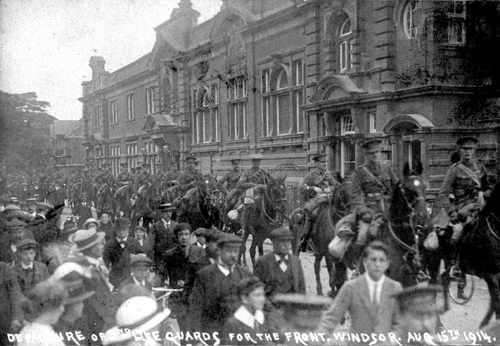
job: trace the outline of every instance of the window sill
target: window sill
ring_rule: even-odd
[[[226,143],[229,144],[231,144],[246,143],[250,140],[247,138],[243,138],[245,139],[228,139]]]

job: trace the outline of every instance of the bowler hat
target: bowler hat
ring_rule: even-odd
[[[22,238],[16,245],[16,249],[20,251],[22,250],[33,249],[37,249],[38,244],[34,239],[30,238]]]
[[[478,141],[475,137],[469,136],[465,136],[467,137],[462,137],[457,140],[457,146],[458,146],[462,148],[472,148],[477,146],[478,142]]]
[[[81,251],[90,248],[103,241],[105,234],[102,232],[97,232],[92,229],[88,230],[84,229],[81,229],[72,234],[69,239],[71,242],[75,244],[77,251]]]
[[[140,253],[141,254],[131,254],[130,257],[130,265],[133,266],[151,266],[153,265],[153,261],[148,257],[144,254]]]
[[[288,228],[284,227],[281,227],[274,230],[270,233],[270,236],[271,240],[275,241],[291,240],[294,238],[292,234]]]
[[[444,312],[444,306],[438,306],[438,300],[437,298],[438,294],[443,293],[443,287],[438,285],[417,285],[415,286],[408,287],[399,292],[392,295],[398,302],[400,310],[404,312],[408,311],[422,313],[431,313],[435,312],[437,313]]]
[[[161,310],[154,298],[143,296],[135,296],[128,299],[120,305],[115,316],[116,326],[106,332],[103,339],[103,345],[108,345],[120,343],[133,339],[135,335],[145,335],[145,333],[154,328],[164,321],[169,316],[172,311],[168,308]]]
[[[231,234],[223,234],[218,238],[217,243],[217,244],[219,247],[223,247],[225,245],[240,245],[242,242],[241,238],[235,235]]]

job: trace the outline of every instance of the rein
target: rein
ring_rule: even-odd
[[[489,220],[489,217],[492,216],[493,216],[493,214],[491,214],[485,217],[488,228],[488,229],[494,238],[500,241],[500,235],[499,237],[493,229]],[[495,220],[498,222],[499,221],[494,215]]]

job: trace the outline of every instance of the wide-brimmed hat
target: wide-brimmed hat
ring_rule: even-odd
[[[103,339],[103,345],[110,345],[124,342],[132,339],[136,335],[144,335],[144,333],[154,328],[164,321],[169,316],[172,311],[168,308],[161,310],[157,302],[153,298],[144,296],[136,296],[128,299],[120,305],[116,313],[115,318],[117,325],[106,332]]]
[[[241,245],[242,241],[243,240],[239,237],[235,235],[231,234],[224,234],[220,236],[217,241],[217,245],[220,247],[227,245]]]
[[[409,311],[420,313],[442,313],[445,309],[444,296],[440,303],[438,297],[439,294],[445,294],[441,285],[435,285],[419,284],[419,285],[408,287],[397,293],[392,295],[398,302],[399,307],[402,312]]]
[[[69,239],[75,246],[77,251],[81,251],[90,248],[104,240],[105,236],[104,232],[97,232],[93,230],[80,229],[70,236]]]
[[[83,227],[85,227],[86,228],[89,224],[93,223],[97,226],[99,225],[99,221],[93,218],[89,218],[84,222]]]
[[[55,207],[50,203],[46,202],[38,202],[37,204],[37,208],[40,210],[49,210]]]

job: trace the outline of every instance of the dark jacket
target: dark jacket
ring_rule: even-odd
[[[119,241],[115,238],[107,242],[103,254],[103,259],[107,267],[110,268],[109,276],[109,280],[113,286],[117,286],[130,275],[130,255],[142,252],[139,244],[136,240],[129,236],[126,241],[123,248]]]
[[[15,262],[12,266],[13,271],[16,275],[17,280],[22,293],[26,295],[36,284],[47,279],[49,277],[48,270],[46,265],[38,261],[34,261],[33,265],[33,269],[24,270],[19,262]]]
[[[221,331],[224,324],[229,317],[233,314],[240,303],[237,294],[237,284],[244,278],[249,277],[250,274],[242,267],[235,265],[231,274],[226,277],[218,267],[217,262],[204,268],[197,272],[193,288],[189,300],[189,306],[190,328],[194,331],[204,331],[208,332]]]
[[[296,256],[289,254],[288,257],[287,270],[284,274],[278,265],[280,264],[276,261],[273,251],[259,258],[256,263],[254,273],[265,285],[265,289],[266,295],[271,296],[278,293],[305,293],[305,284],[304,275],[300,259]],[[288,281],[285,286],[284,284],[285,277]]]
[[[10,325],[13,320],[17,320],[21,321],[22,315],[20,304],[23,298],[23,297],[14,272],[9,264],[0,261],[0,316],[2,316],[0,319],[0,345],[7,345],[8,343],[6,332],[10,331]]]

